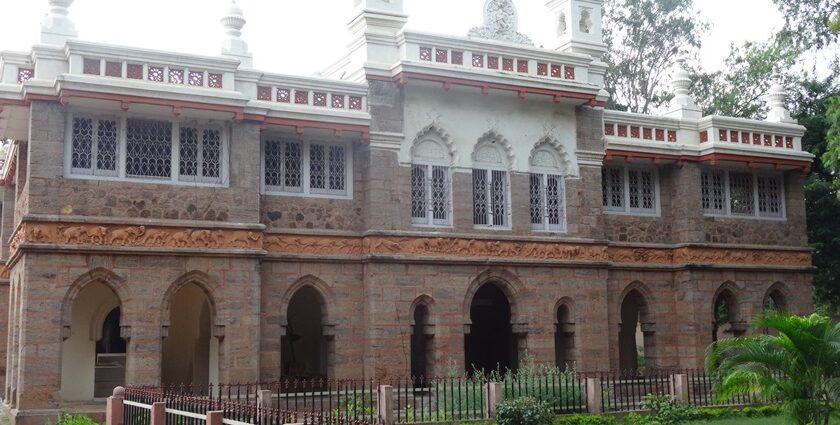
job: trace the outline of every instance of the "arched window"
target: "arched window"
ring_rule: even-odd
[[[740,320],[739,311],[739,304],[733,291],[727,287],[718,292],[714,299],[713,308],[713,341],[734,337],[739,337],[744,335],[746,331],[745,323]]]
[[[788,308],[786,298],[784,294],[778,289],[775,289],[767,294],[763,302],[764,310],[771,310],[781,312],[786,312]]]
[[[538,231],[548,231],[561,232],[566,230],[565,183],[561,160],[555,149],[549,143],[542,143],[533,151],[530,162],[531,169],[530,178],[530,217],[533,230]]]
[[[451,183],[451,170],[450,166],[452,159],[444,140],[447,136],[442,130],[431,127],[418,137],[412,149],[411,182],[411,219],[413,225],[442,226],[448,226],[452,224],[451,200],[452,196]]]
[[[433,335],[428,328],[430,323],[429,313],[429,307],[425,304],[420,303],[414,308],[411,341],[411,376],[416,379],[415,384],[423,382],[421,378],[428,378],[432,376],[431,369],[432,355],[431,357],[432,339]]]
[[[474,225],[478,227],[499,228],[510,228],[510,187],[509,170],[510,162],[508,152],[506,153],[507,141],[493,131],[480,138],[473,155],[473,205]]]
[[[575,346],[574,342],[575,332],[575,325],[570,305],[567,303],[561,303],[557,309],[556,315],[555,346],[555,364],[559,370],[563,371],[573,369],[575,364]]]
[[[635,372],[648,368],[655,367],[654,360],[654,337],[653,324],[648,302],[644,295],[634,288],[623,299],[620,312],[621,318],[619,337],[619,363],[621,370]]]

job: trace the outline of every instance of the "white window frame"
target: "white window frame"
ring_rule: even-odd
[[[566,176],[562,174],[559,170],[534,167],[528,175],[529,181],[529,222],[531,222],[532,230],[538,232],[542,232],[561,233],[566,231],[567,227],[567,223],[566,218],[567,214],[566,195]],[[548,180],[548,176],[556,176],[559,181],[559,189],[561,193],[560,206],[562,213],[560,219],[560,223],[553,225],[549,223],[548,216],[547,194]],[[530,187],[532,175],[538,175],[541,182],[541,188],[540,192],[541,200],[541,213],[543,224],[532,223],[530,197],[531,189]]]
[[[67,164],[66,168],[70,174],[79,176],[104,177],[116,177],[119,173],[121,153],[121,144],[123,128],[119,117],[111,115],[84,114],[80,113],[72,116],[68,122],[69,127],[68,131],[69,135],[67,139]],[[91,166],[89,169],[85,168],[76,168],[72,166],[73,144],[73,128],[76,119],[88,119],[92,121],[91,148]],[[98,123],[101,121],[116,121],[117,142],[115,160],[116,166],[116,170],[102,170],[97,167],[98,157]]]
[[[453,221],[453,171],[451,165],[443,161],[426,160],[418,158],[413,160],[409,168],[409,179],[413,179],[412,173],[415,166],[424,167],[426,173],[424,185],[426,206],[425,210],[426,214],[426,218],[413,217],[413,207],[410,208],[411,222],[413,226],[422,227],[442,227],[451,228]],[[432,201],[432,172],[435,167],[443,167],[446,171],[446,181],[447,201],[446,220],[434,219],[434,209]],[[411,201],[413,205],[413,186],[410,190]]]
[[[604,164],[603,169],[618,169],[622,170],[623,185],[622,194],[622,207],[604,206],[602,202],[602,211],[607,214],[621,215],[644,216],[657,217],[661,215],[661,197],[659,173],[657,167],[631,166],[624,165],[612,166]],[[631,208],[629,200],[630,198],[630,190],[629,173],[631,170],[641,172],[651,172],[654,185],[654,206],[652,209],[638,208]]]
[[[495,164],[476,164],[470,173],[472,190],[472,212],[474,228],[479,229],[511,230],[512,226],[511,195],[511,174],[508,168]],[[500,171],[505,173],[505,223],[502,225],[493,225],[492,199],[493,177],[493,171]],[[487,186],[486,190],[487,200],[487,224],[475,224],[475,186],[473,174],[475,170],[484,170],[487,174]]]
[[[222,160],[225,152],[224,143],[224,129],[217,125],[212,125],[194,120],[193,121],[181,122],[178,125],[178,135],[177,152],[173,152],[174,156],[178,158],[177,168],[178,166],[179,181],[184,182],[197,182],[213,184],[218,182],[222,175]],[[191,127],[196,129],[198,133],[197,152],[196,176],[180,175],[180,133],[182,127]],[[219,177],[207,177],[203,175],[203,133],[207,130],[215,130],[220,132],[220,153],[219,158],[220,164]],[[176,144],[173,142],[173,150]]]
[[[317,138],[311,139],[276,133],[264,135],[261,139],[260,160],[260,185],[262,194],[283,196],[340,199],[353,199],[353,178],[354,174],[353,161],[353,145],[347,141],[328,141]],[[302,184],[300,189],[290,190],[281,186],[267,185],[265,179],[266,167],[265,144],[270,141],[289,142],[297,142],[302,144],[302,171],[301,180]],[[326,146],[325,156],[328,162],[329,146],[339,146],[344,148],[345,159],[344,174],[344,191],[332,191],[328,189],[312,189],[310,179],[311,174],[310,165],[310,149],[312,144],[321,144]]]
[[[116,113],[105,111],[78,110],[72,109],[66,114],[65,133],[65,140],[64,177],[70,179],[81,179],[111,181],[167,184],[206,187],[227,187],[229,183],[229,126],[221,122],[210,121],[174,119],[157,115],[149,115],[124,112]],[[126,165],[127,125],[128,119],[137,119],[170,122],[172,130],[171,143],[170,176],[159,178],[147,176],[131,176],[126,174]],[[117,172],[98,173],[85,169],[72,168],[73,130],[73,123],[76,117],[97,120],[116,120],[118,124],[117,166]],[[186,126],[216,129],[220,130],[220,170],[218,178],[205,178],[197,179],[193,176],[180,177],[180,127],[182,123]],[[92,169],[95,169],[95,155],[92,159]],[[91,152],[96,152],[94,147]]]
[[[710,173],[719,172],[723,174],[724,197],[724,210],[703,209],[704,216],[711,217],[721,217],[743,219],[768,220],[773,221],[786,221],[785,177],[783,173],[763,172],[726,168],[720,169],[704,168],[701,172],[701,180],[704,173]],[[753,214],[740,214],[732,212],[732,203],[730,180],[730,172],[748,174],[752,176]],[[773,178],[779,179],[780,183],[780,216],[762,215],[759,209],[758,177]],[[702,180],[701,182],[701,191],[702,189]]]

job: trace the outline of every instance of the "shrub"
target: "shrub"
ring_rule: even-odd
[[[496,416],[498,425],[547,425],[552,423],[553,414],[550,408],[546,403],[538,401],[531,397],[522,397],[511,400],[505,400],[498,405],[496,412]]]
[[[612,417],[578,414],[557,418],[552,425],[616,425],[619,423]]]
[[[653,395],[651,394],[644,397],[639,406],[644,410],[649,410],[649,416],[643,416],[636,414],[628,415],[625,421],[633,425],[676,425],[681,424],[693,418],[695,409],[678,403],[676,399],[669,395]]]
[[[98,425],[96,422],[87,416],[82,414],[64,414],[60,416],[54,425]],[[46,423],[49,425],[50,422]]]

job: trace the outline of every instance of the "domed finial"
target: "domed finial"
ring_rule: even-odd
[[[222,55],[236,58],[240,60],[243,66],[248,67],[252,67],[252,55],[248,51],[247,43],[241,39],[242,30],[246,22],[242,8],[237,5],[235,0],[231,0],[231,3],[220,20],[225,32],[225,39],[223,43]]]
[[[672,79],[671,84],[674,96],[669,106],[669,110],[666,115],[675,116],[682,118],[692,118],[696,119],[700,118],[702,114],[697,106],[695,100],[690,96],[691,75],[688,69],[688,65],[684,59],[679,59],[672,75]]]
[[[69,7],[73,4],[74,0],[49,0],[50,10],[42,22],[41,27],[41,43],[57,45],[62,45],[69,39],[75,39],[78,35],[73,22],[69,18]]]
[[[789,111],[786,108],[786,100],[787,92],[783,85],[781,76],[778,72],[774,72],[771,78],[772,81],[770,89],[767,95],[767,98],[770,109],[768,113],[767,120],[773,122],[792,123],[796,122],[791,116]]]

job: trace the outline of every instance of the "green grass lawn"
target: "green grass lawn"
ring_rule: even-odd
[[[724,419],[709,421],[703,421],[689,422],[693,425],[698,425],[702,424],[707,425],[784,425],[789,424],[781,417],[773,417],[771,418],[738,418]]]

